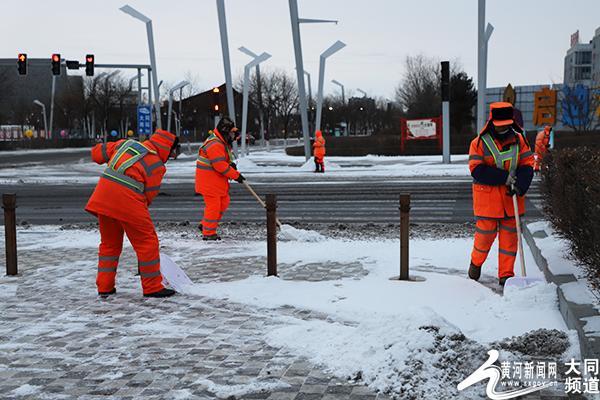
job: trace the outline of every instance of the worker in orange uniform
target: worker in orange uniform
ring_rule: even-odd
[[[478,280],[481,273],[481,268],[497,235],[499,236],[499,257],[498,270],[499,284],[503,285],[509,277],[514,276],[514,264],[518,248],[515,214],[512,198],[513,194],[517,194],[519,216],[525,213],[525,196],[533,177],[533,154],[520,126],[513,119],[513,108],[510,103],[498,102],[490,104],[490,118],[477,137],[471,142],[469,154],[469,166],[473,180],[473,200],[476,223],[475,239],[468,274],[471,279]]]
[[[168,297],[176,292],[163,286],[160,268],[159,242],[148,208],[158,193],[166,169],[165,164],[170,156],[175,154],[179,139],[167,131],[157,130],[148,140],[141,142],[131,139],[95,145],[91,152],[93,161],[99,164],[108,164],[85,208],[89,212],[98,218],[101,241],[99,248],[98,272],[96,281],[99,295],[106,297],[116,293],[115,282],[118,263],[122,250],[124,233],[126,234],[136,253],[144,297]]]
[[[202,194],[205,205],[203,217],[199,228],[202,232],[203,240],[211,241],[222,240],[217,231],[219,223],[228,207],[230,202],[229,189],[229,180],[234,180],[241,184],[245,179],[237,170],[231,148],[238,135],[234,123],[227,117],[222,117],[213,132],[204,142],[200,148],[196,164],[195,187],[196,193]]]
[[[538,133],[536,137],[535,144],[535,158],[534,171],[539,172],[540,170],[542,161],[547,152],[550,147],[550,140],[552,129],[551,125],[546,125],[543,130]]]
[[[313,145],[313,150],[315,166],[315,173],[319,172],[324,173],[325,171],[324,157],[326,152],[325,151],[325,140],[320,130],[316,131],[316,136]]]

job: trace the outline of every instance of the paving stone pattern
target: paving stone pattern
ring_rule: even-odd
[[[374,392],[364,385],[333,377],[305,359],[294,356],[281,349],[269,346],[263,339],[268,331],[285,323],[281,317],[289,316],[301,319],[328,319],[328,315],[287,307],[271,311],[220,300],[177,296],[167,299],[146,299],[142,297],[138,277],[134,276],[136,260],[130,248],[125,251],[120,264],[117,295],[103,301],[95,295],[95,252],[88,249],[67,249],[63,250],[29,250],[19,254],[20,277],[0,278],[0,399],[258,399],[297,400],[320,399],[381,400],[391,398]],[[227,281],[265,273],[266,258],[213,258],[206,262],[206,252],[189,252],[181,261],[181,265],[199,265],[187,270],[194,282]],[[280,278],[294,280],[328,280],[344,278],[360,278],[368,273],[359,261],[351,264],[305,265],[280,265]],[[537,395],[527,399],[555,398]],[[248,386],[256,386],[256,391],[248,390]],[[222,251],[215,247],[214,255]]]

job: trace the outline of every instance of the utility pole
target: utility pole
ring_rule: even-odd
[[[483,126],[486,120],[485,115],[486,96],[487,76],[487,63],[488,43],[494,29],[492,25],[488,23],[486,28],[485,21],[485,14],[486,0],[478,0],[478,81],[477,88],[478,92],[477,101],[477,131],[483,128]]]
[[[443,135],[442,139],[443,155],[443,163],[448,164],[451,162],[450,155],[450,104],[449,106],[450,98],[450,70],[448,61],[443,61],[441,64],[441,81],[442,105]]]

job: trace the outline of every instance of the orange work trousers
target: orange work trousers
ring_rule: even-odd
[[[218,225],[222,218],[230,203],[230,197],[228,194],[224,196],[212,196],[203,194],[203,199],[205,204],[203,218],[201,222],[203,235],[206,236],[217,234]]]
[[[499,236],[498,278],[514,276],[514,265],[517,253],[518,242],[516,226],[516,220],[512,217],[508,217],[504,219],[478,219],[476,222],[476,228],[474,244],[471,257],[471,262],[477,266],[482,266],[486,259],[496,237]]]
[[[135,223],[122,221],[98,214],[101,242],[99,248],[99,255],[98,272],[96,281],[99,292],[108,292],[115,288],[116,275],[118,263],[122,250],[124,234],[126,234],[133,247],[138,259],[138,265],[144,294],[154,293],[164,289],[160,267],[159,242],[152,222],[150,218]]]

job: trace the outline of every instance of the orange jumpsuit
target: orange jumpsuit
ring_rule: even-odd
[[[217,234],[218,225],[228,207],[230,202],[229,189],[229,179],[236,180],[240,175],[232,164],[234,160],[229,145],[218,130],[214,129],[213,133],[205,141],[200,148],[196,164],[195,185],[195,192],[202,194],[205,205],[203,217],[201,223],[203,236],[209,236]]]
[[[476,228],[474,244],[471,256],[471,262],[478,267],[482,266],[497,235],[499,236],[499,255],[498,278],[514,276],[514,264],[517,253],[518,242],[512,197],[507,194],[507,188],[505,181],[510,171],[519,178],[523,174],[523,181],[527,181],[525,191],[529,186],[533,172],[533,154],[528,143],[521,133],[515,133],[508,136],[501,142],[487,131],[489,121],[483,131],[471,142],[469,154],[469,167],[474,179],[472,187],[474,213],[476,221]],[[523,196],[517,196],[519,215],[523,215],[525,211],[525,200]],[[490,175],[497,178],[495,184],[485,183]],[[484,169],[487,178],[479,174]],[[480,164],[486,166],[475,171]]]
[[[315,140],[313,144],[314,159],[315,165],[315,172],[325,172],[324,170],[325,164],[324,166],[325,146],[325,139],[324,139],[321,131],[316,131],[316,135]]]
[[[84,209],[98,217],[101,238],[97,279],[98,291],[106,293],[114,289],[119,258],[122,251],[123,235],[126,234],[136,253],[138,260],[138,264],[144,295],[164,290],[160,268],[159,243],[148,208],[154,198],[158,195],[162,179],[166,171],[165,163],[169,155],[176,136],[166,131],[157,130],[148,140],[141,143],[134,140],[122,140],[93,146],[91,153],[93,161],[99,164],[109,163]]]
[[[540,171],[542,161],[547,152],[548,152],[550,139],[550,133],[551,129],[550,126],[546,126],[543,131],[541,131],[537,134],[535,142],[535,158],[534,171]]]

